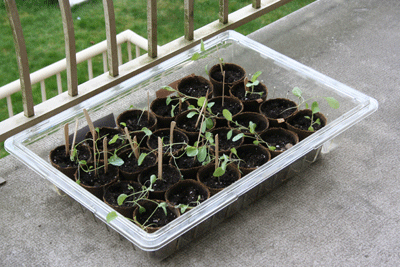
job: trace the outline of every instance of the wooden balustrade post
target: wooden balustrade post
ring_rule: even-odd
[[[157,0],[148,0],[147,3],[147,23],[148,43],[148,55],[153,58],[157,57]]]
[[[184,27],[185,39],[189,41],[192,41],[194,38],[194,0],[184,0]]]
[[[12,29],[16,53],[19,71],[23,102],[24,114],[27,118],[28,117],[34,116],[34,108],[32,90],[31,82],[30,77],[29,64],[27,54],[26,47],[21,24],[19,17],[18,11],[16,5],[15,0],[5,0],[5,4],[7,11],[11,28]]]
[[[115,16],[113,2],[112,0],[103,0],[104,11],[105,19],[106,30],[107,46],[108,62],[109,68],[109,72],[110,76],[115,77],[119,75],[118,64],[118,50],[116,38],[116,31]]]
[[[229,4],[229,0],[220,0],[219,17],[219,22],[223,24],[227,24],[228,22],[229,9],[228,8]]]

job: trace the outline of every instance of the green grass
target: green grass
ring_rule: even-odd
[[[64,41],[61,15],[57,5],[47,3],[57,1],[53,0],[16,0],[27,47],[30,71],[34,72],[65,57]],[[101,0],[89,0],[91,1],[72,8],[72,15],[74,22],[77,52],[94,44],[106,40],[103,6]],[[146,38],[147,38],[147,1],[139,0],[114,0],[117,33],[129,29]],[[183,19],[183,1],[167,0],[158,1],[158,42],[160,46],[180,37],[184,34]],[[12,34],[3,0],[0,4],[0,87],[19,78]],[[315,0],[295,0],[235,30],[246,35],[314,1]],[[195,30],[213,21],[218,19],[219,1],[201,0],[196,0],[194,8]],[[56,77],[45,80],[47,98],[54,97],[57,93]],[[21,93],[14,93],[12,97],[14,115],[23,111]],[[250,4],[250,0],[236,0],[229,3],[230,13]],[[87,67],[85,62],[78,65],[78,79],[80,83],[87,79]],[[94,76],[102,73],[102,59],[100,55],[93,60]],[[8,111],[5,99],[0,99],[0,121],[8,118]],[[33,86],[34,104],[41,103],[40,84]],[[4,144],[0,142],[0,158],[5,156]],[[65,71],[63,75],[63,91],[67,88]]]

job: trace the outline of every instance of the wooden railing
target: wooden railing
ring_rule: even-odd
[[[93,78],[91,74],[91,54],[96,50],[91,47],[76,54],[74,30],[69,0],[59,0],[64,29],[66,58],[43,69],[34,73],[30,74],[27,54],[21,25],[15,0],[4,0],[6,5],[11,27],[13,32],[20,76],[19,80],[0,88],[0,99],[7,98],[10,117],[0,123],[0,142],[8,137],[83,101],[144,71],[175,55],[180,53],[200,43],[200,39],[206,40],[224,31],[236,28],[265,14],[291,1],[292,0],[255,0],[249,5],[229,14],[228,10],[229,0],[220,0],[219,20],[213,22],[194,31],[194,0],[184,0],[184,36],[162,46],[157,46],[157,0],[147,0],[148,34],[147,39],[135,36],[141,42],[126,41],[147,50],[147,54],[138,57],[122,64],[120,44],[125,32],[117,36],[116,30],[114,9],[112,0],[103,0],[105,19],[106,34],[107,40],[100,44],[107,52],[107,60],[103,59],[103,64],[108,61],[108,69],[104,68],[106,73]],[[60,94],[46,101],[44,80],[52,75],[56,75]],[[24,112],[13,116],[10,92],[14,93],[20,90],[22,91]],[[77,64],[84,61],[88,61],[89,80],[78,85],[77,74]],[[41,83],[43,102],[34,106],[32,94],[32,87],[33,83]],[[62,69],[67,71],[67,79],[68,91],[61,94],[59,73]],[[96,52],[102,53],[99,48]]]

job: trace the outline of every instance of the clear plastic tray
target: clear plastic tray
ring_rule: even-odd
[[[297,101],[291,93],[293,86],[301,88],[306,98],[313,96],[334,97],[340,102],[340,108],[336,110],[330,108],[325,101],[319,101],[321,111],[328,119],[327,125],[289,150],[238,181],[203,203],[154,233],[147,233],[122,216],[120,216],[108,225],[131,242],[136,250],[140,250],[153,259],[163,259],[182,247],[242,208],[269,192],[316,160],[322,152],[329,152],[329,145],[332,139],[376,110],[379,105],[376,100],[268,48],[233,31],[227,31],[205,42],[206,51],[200,54],[206,56],[195,61],[191,60],[193,54],[200,51],[200,45],[182,53],[94,97],[6,140],[5,149],[18,158],[28,166],[78,202],[102,221],[106,223],[106,216],[112,209],[87,191],[51,166],[48,159],[49,151],[56,146],[63,144],[63,132],[60,127],[66,123],[70,123],[70,133],[73,129],[75,118],[79,118],[79,129],[87,125],[82,111],[85,107],[94,121],[112,113],[116,117],[129,107],[146,108],[148,91],[152,100],[155,98],[155,92],[163,86],[192,73],[208,78],[205,72],[205,64],[209,68],[218,62],[218,58],[223,58],[225,62],[231,62],[243,66],[249,75],[262,70],[260,78],[268,87],[268,98],[287,97]]]

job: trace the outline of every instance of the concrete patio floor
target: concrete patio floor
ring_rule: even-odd
[[[319,0],[288,16],[249,35],[253,39],[322,73],[377,99],[380,105],[378,111],[344,133],[338,146],[308,169],[265,197],[228,219],[199,239],[159,263],[152,262],[133,249],[128,241],[120,239],[116,233],[107,230],[102,223],[96,223],[89,212],[82,213],[77,204],[56,194],[41,177],[11,156],[0,160],[1,169],[0,174],[7,182],[0,187],[0,266],[208,266],[400,266],[400,186],[398,170],[400,162],[398,149],[400,145],[399,103],[400,99],[400,2],[396,0]]]

